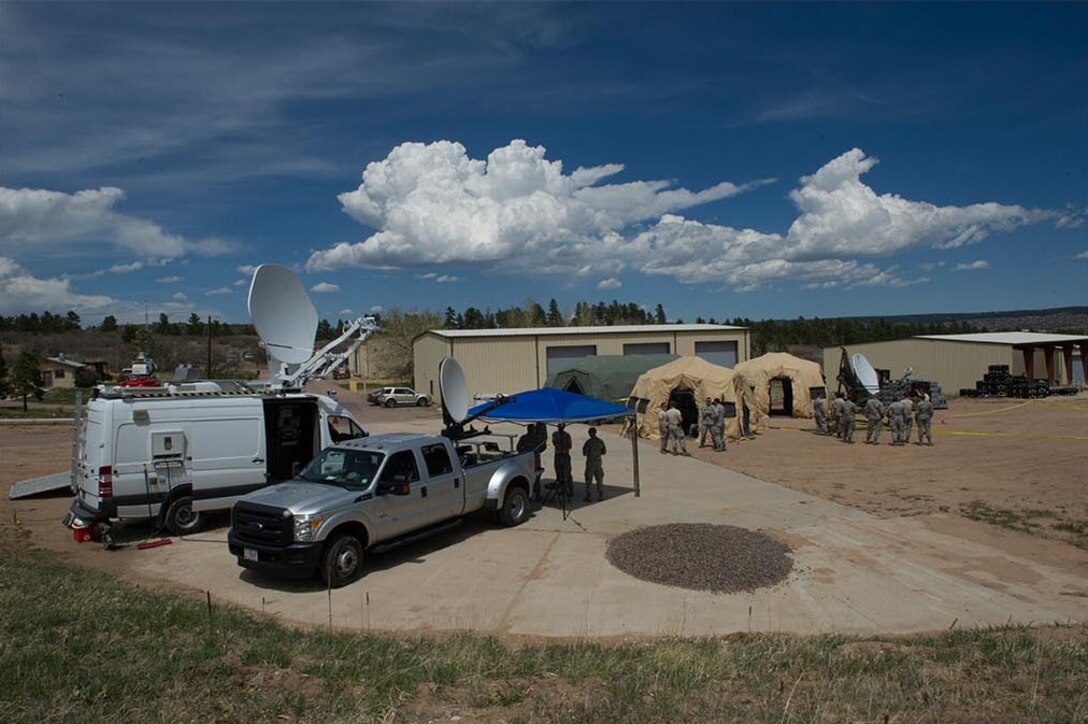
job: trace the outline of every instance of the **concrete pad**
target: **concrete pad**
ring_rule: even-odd
[[[365,578],[330,594],[314,582],[293,583],[263,578],[237,567],[227,550],[223,529],[147,551],[126,552],[136,573],[210,591],[213,597],[272,613],[286,620],[321,625],[333,626],[381,630],[459,630],[551,636],[677,635],[699,636],[748,631],[808,633],[900,633],[985,625],[1087,621],[1088,553],[1058,542],[1034,539],[1031,557],[1009,552],[1012,533],[951,516],[884,519],[689,458],[660,455],[655,446],[640,446],[642,497],[636,498],[631,489],[631,442],[607,434],[606,480],[608,499],[585,505],[578,483],[573,513],[565,520],[554,506],[537,510],[530,522],[512,530],[479,520],[397,551],[368,557]],[[717,594],[679,589],[640,581],[613,567],[604,556],[609,538],[641,526],[678,522],[718,523],[765,530],[793,547],[794,572],[777,587],[738,594]],[[585,428],[573,427],[577,450]]]

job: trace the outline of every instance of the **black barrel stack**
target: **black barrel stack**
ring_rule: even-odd
[[[1028,380],[1026,375],[1014,375],[1010,374],[1008,365],[990,365],[988,371],[981,380],[977,381],[975,389],[960,389],[960,397],[1001,397],[1023,399],[1049,397],[1051,388],[1046,380]]]

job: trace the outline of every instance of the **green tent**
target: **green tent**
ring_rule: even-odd
[[[573,367],[551,374],[545,382],[545,386],[582,394],[599,399],[622,403],[629,395],[639,377],[647,371],[677,359],[679,355],[669,354],[587,356],[576,361]]]

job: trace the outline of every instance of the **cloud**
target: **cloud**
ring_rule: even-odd
[[[237,272],[246,276],[251,277],[256,270],[257,266],[255,265],[240,265],[236,267]]]
[[[233,293],[233,291],[230,287],[222,286],[205,292],[204,296],[211,296],[224,295]]]
[[[350,308],[344,308],[337,313],[342,316],[350,316],[354,314],[354,310]]]
[[[516,141],[493,151],[486,160],[471,159],[460,144],[444,141],[430,144],[408,143],[396,147],[384,160],[367,165],[360,187],[338,196],[346,213],[377,230],[361,243],[342,243],[311,255],[305,267],[311,271],[349,267],[380,267],[469,262],[487,271],[519,275],[563,274],[614,279],[632,269],[648,275],[666,275],[687,283],[723,283],[740,292],[776,283],[795,283],[808,288],[901,287],[929,281],[877,260],[920,247],[950,249],[982,242],[990,235],[1062,216],[1057,212],[989,202],[958,206],[943,206],[876,191],[861,180],[879,161],[854,147],[804,177],[789,195],[798,213],[784,232],[735,227],[686,219],[675,211],[736,195],[767,182],[738,185],[726,182],[695,192],[661,181],[600,184],[624,169],[619,163],[564,172],[562,162],[546,160],[544,148]],[[437,279],[437,272],[424,272],[418,278]]]
[[[325,282],[321,282],[311,286],[311,291],[317,293],[332,293],[340,291],[340,286],[332,283]]]
[[[169,233],[152,221],[119,213],[114,208],[125,196],[120,188],[108,187],[79,191],[72,194],[42,189],[0,187],[0,240],[8,249],[13,246],[41,248],[55,245],[60,253],[70,254],[69,244],[80,242],[88,243],[102,242],[130,251],[145,259],[172,259],[188,254],[217,255],[233,251],[233,245],[217,238],[188,239],[179,235]]]
[[[989,262],[985,260],[978,260],[968,263],[961,263],[953,267],[952,271],[957,272],[966,271],[987,270],[991,268],[991,266]]]
[[[136,261],[128,264],[119,264],[111,266],[106,270],[110,273],[128,273],[141,270],[145,267],[144,263],[140,261]]]
[[[240,279],[233,281],[232,286],[238,287],[247,285],[250,283],[250,279]]]
[[[376,304],[378,305],[373,305],[368,309],[368,313],[375,314],[380,313],[385,311],[384,305]]]
[[[533,264],[541,254],[554,257],[583,244],[597,244],[634,223],[657,218],[662,214],[734,196],[769,181],[738,185],[726,181],[696,192],[674,187],[670,181],[655,180],[596,185],[625,169],[620,163],[579,169],[565,175],[562,161],[547,161],[545,148],[517,140],[492,151],[486,160],[471,159],[462,144],[443,140],[431,144],[405,143],[393,149],[386,159],[368,164],[358,189],[338,195],[345,213],[378,231],[360,243],[343,243],[311,255],[306,264],[307,271],[446,263]]]
[[[1086,251],[1075,255],[1074,258],[1075,259],[1081,260],[1088,259],[1088,251]]]
[[[456,282],[461,280],[461,277],[453,275],[443,275],[439,275],[439,276],[435,278],[435,283],[451,283]]]
[[[188,299],[187,295],[182,292],[177,292],[171,296],[176,301],[184,301]]]
[[[618,288],[622,286],[622,282],[614,277],[602,280],[597,283],[596,287],[601,290]]]
[[[175,275],[170,276],[162,277],[155,280],[159,283],[168,284],[177,283],[183,281],[183,277]]]
[[[12,259],[0,256],[0,296],[3,300],[5,313],[12,314],[43,311],[48,310],[60,313],[71,309],[83,314],[111,308],[121,304],[117,299],[103,295],[82,295],[70,288],[70,280],[57,278],[43,279],[35,277],[26,269]]]

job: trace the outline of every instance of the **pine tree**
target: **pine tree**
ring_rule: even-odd
[[[42,387],[41,374],[38,360],[36,356],[27,350],[23,350],[18,356],[13,366],[11,374],[11,383],[15,394],[21,396],[23,401],[23,409],[25,413],[28,409],[27,401],[29,396],[33,395],[36,400],[41,400],[44,393]]]
[[[451,306],[447,306],[444,319],[443,326],[446,329],[453,329],[457,327],[456,311]]]
[[[563,317],[555,298],[550,299],[545,321],[547,326],[552,327],[556,327],[563,326]]]
[[[112,315],[107,315],[103,320],[99,327],[99,331],[104,332],[113,332],[117,330],[118,325],[116,317]]]
[[[654,320],[656,324],[666,324],[667,322],[666,314],[663,305],[659,303],[655,309],[655,318]]]
[[[3,356],[2,352],[0,352],[0,399],[5,399],[12,394],[12,385],[9,379],[9,374],[6,362]]]

